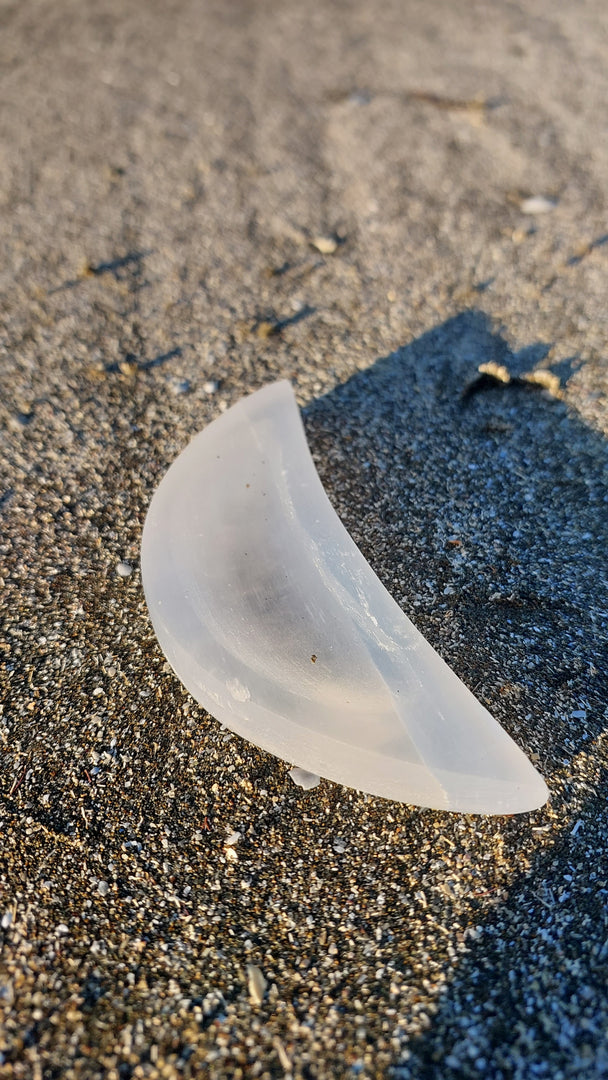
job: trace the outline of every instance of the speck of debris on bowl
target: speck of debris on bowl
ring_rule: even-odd
[[[294,767],[289,772],[289,776],[295,784],[305,790],[309,790],[315,788],[320,782],[320,777],[317,775],[299,767]]]

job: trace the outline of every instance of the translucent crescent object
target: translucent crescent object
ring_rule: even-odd
[[[146,599],[159,643],[178,677],[198,702],[230,729],[264,749],[313,773],[374,795],[436,809],[493,814],[519,813],[540,807],[549,795],[544,782],[520,749],[425,640],[381,584],[339,520],[326,495],[310,455],[291,384],[281,380],[245,398],[196,436],[168,470],[151,502],[143,533],[141,564]]]

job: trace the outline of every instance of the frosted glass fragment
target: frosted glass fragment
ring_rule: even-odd
[[[379,796],[432,808],[484,813],[518,813],[540,807],[548,797],[545,783],[521,750],[436,653],[386,591],[338,519],[326,495],[312,461],[291,385],[282,380],[246,397],[197,435],[171,466],[152,499],[144,528],[141,564],[143,584],[153,625],[168,661],[191,694],[224,725],[259,746],[309,772]]]
[[[310,790],[318,786],[321,778],[316,774],[307,771],[298,767],[293,767],[288,774],[294,783],[305,790]]]

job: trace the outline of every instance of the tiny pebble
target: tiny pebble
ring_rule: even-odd
[[[131,575],[133,568],[129,563],[125,561],[121,561],[116,567],[116,571],[119,576],[123,578],[127,578]]]
[[[97,885],[97,889],[100,895],[105,896],[109,893],[109,886],[107,882],[103,880],[100,880]]]
[[[333,841],[333,848],[335,852],[340,854],[344,852],[347,847],[347,843],[344,839],[340,837],[336,837]]]
[[[333,254],[337,250],[338,244],[337,240],[333,237],[329,236],[317,236],[311,242],[312,246],[318,250],[322,254],[328,255]]]
[[[206,394],[212,395],[216,393],[218,389],[218,385],[217,381],[210,380],[203,383],[203,389]]]
[[[320,777],[303,769],[298,767],[294,767],[289,771],[289,775],[294,783],[305,790],[309,790],[317,786],[320,781]]]
[[[191,388],[191,385],[188,379],[182,378],[178,376],[173,376],[168,378],[167,379],[167,385],[171,392],[176,396],[188,393]]]

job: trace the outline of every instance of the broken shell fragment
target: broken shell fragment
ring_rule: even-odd
[[[152,623],[167,659],[189,692],[224,725],[259,746],[309,772],[378,796],[437,809],[507,815],[539,808],[548,797],[545,783],[520,749],[425,640],[381,584],[339,520],[326,495],[310,455],[291,384],[281,380],[241,400],[196,436],[168,470],[151,502],[143,532],[141,570]]]
[[[259,1006],[263,1003],[264,998],[268,984],[260,968],[257,965],[247,964],[248,990],[252,1003]]]

